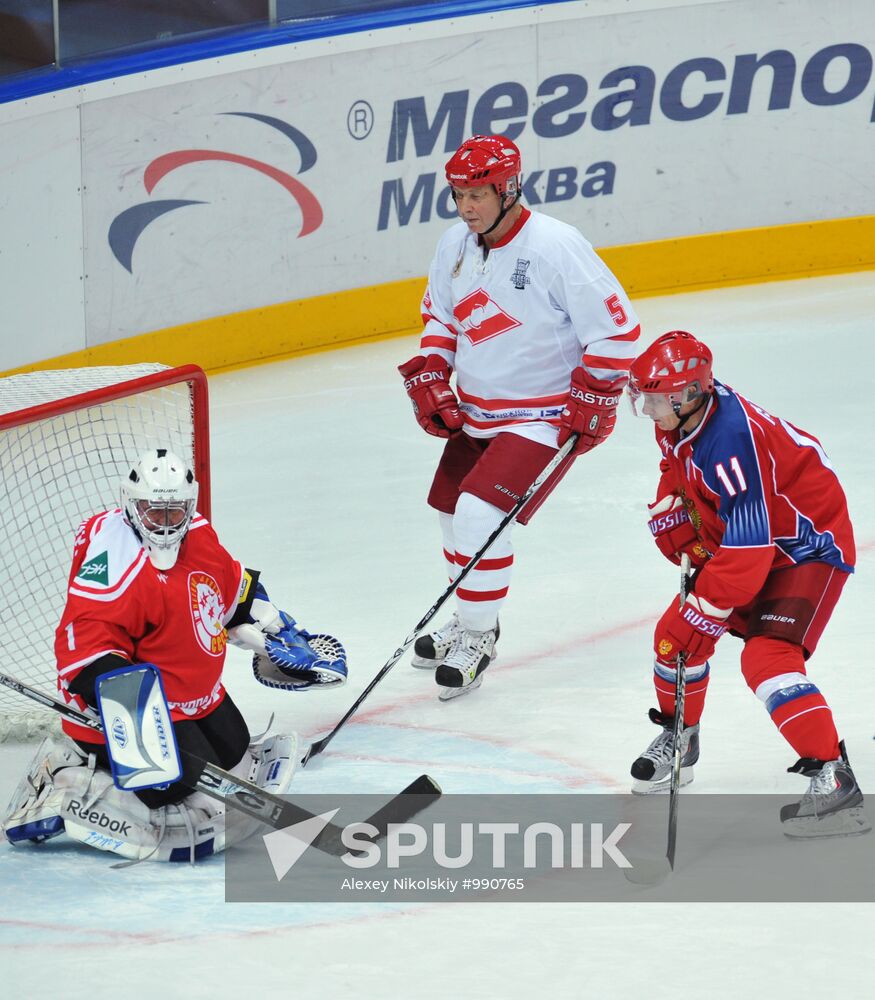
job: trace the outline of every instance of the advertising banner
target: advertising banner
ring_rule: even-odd
[[[525,202],[577,226],[599,247],[726,230],[863,214],[873,209],[869,187],[873,120],[875,27],[863,1],[831,6],[828,20],[817,3],[797,3],[790,19],[786,5],[739,1],[486,30],[293,61],[88,103],[82,108],[89,341],[96,342],[247,309],[424,275],[435,241],[456,213],[442,173],[447,157],[468,134],[498,131],[515,140],[523,152]]]
[[[171,84],[167,70],[81,88],[79,105],[64,91],[61,110],[39,114],[14,105],[1,121],[0,285],[10,323],[34,336],[4,345],[0,368],[192,324],[289,303],[319,300],[356,289],[405,287],[389,325],[383,298],[367,322],[338,321],[345,301],[307,313],[310,324],[345,328],[333,341],[305,331],[287,343],[275,331],[268,347],[248,353],[239,341],[222,364],[417,326],[418,316],[409,283],[425,275],[437,238],[456,216],[442,169],[459,142],[475,132],[498,132],[516,141],[523,155],[523,197],[529,206],[575,224],[596,247],[607,248],[697,235],[875,215],[871,183],[872,130],[875,126],[875,27],[868,0],[823,5],[815,0],[765,4],[755,0],[665,5],[641,1],[610,15],[608,5],[568,4],[394,28],[259,50],[215,61],[212,76],[201,61],[180,66]],[[238,323],[237,340],[256,341],[262,325]],[[759,273],[785,273],[764,263],[758,252]]]

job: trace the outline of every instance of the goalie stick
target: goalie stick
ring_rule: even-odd
[[[180,748],[179,753],[183,759],[196,763],[202,770],[196,784],[197,790],[275,829],[280,829],[313,818],[314,814],[295,804],[265,791],[258,786]],[[377,829],[376,841],[386,836],[389,824],[406,822],[441,796],[441,789],[431,776],[422,774],[365,821]],[[0,684],[79,724],[104,732],[99,719],[7,675],[0,672]],[[329,822],[311,845],[318,850],[336,856],[351,852],[341,842],[342,828]]]
[[[324,737],[313,742],[301,762],[303,767],[314,757],[321,753],[338,732],[358,709],[374,688],[397,663],[422,631],[454,593],[465,578],[478,564],[500,535],[516,518],[524,507],[538,491],[544,483],[573,450],[580,435],[573,432],[483,544],[412,630],[332,730]]]

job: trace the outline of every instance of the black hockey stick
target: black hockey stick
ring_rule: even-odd
[[[676,666],[675,711],[673,729],[673,757],[670,784],[670,795],[667,842],[667,850],[666,854],[669,866],[673,871],[675,861],[682,751],[681,745],[682,739],[686,676],[686,652],[682,650],[677,655]],[[690,556],[684,553],[681,560],[681,578],[679,592],[680,608],[686,602],[690,579]]]
[[[548,478],[568,456],[576,445],[579,434],[573,433],[557,452],[475,554],[416,625],[332,730],[324,737],[313,742],[301,762],[303,767],[314,757],[320,754],[383,678],[398,662],[420,633],[435,616],[467,576],[471,572],[505,529],[511,524]]]
[[[275,829],[282,829],[299,822],[314,818],[314,814],[280,797],[265,791],[258,786],[180,748],[180,757],[202,769],[196,784],[197,790]],[[367,822],[378,829],[377,840],[385,836],[389,823],[405,823],[441,795],[441,789],[431,777],[424,773],[377,811]],[[81,725],[87,726],[99,732],[103,730],[99,719],[0,672],[0,684]],[[312,844],[315,849],[340,857],[349,850],[340,842],[343,829],[329,822]]]
[[[626,879],[635,884],[652,886],[661,883],[673,872],[676,850],[681,763],[682,759],[681,742],[685,697],[686,671],[686,652],[681,650],[676,657],[676,679],[673,730],[673,753],[669,787],[670,794],[666,853],[660,858],[630,858],[633,864],[631,869],[623,869]],[[680,607],[682,608],[688,595],[690,579],[690,557],[684,553],[681,560],[681,578],[679,592]]]

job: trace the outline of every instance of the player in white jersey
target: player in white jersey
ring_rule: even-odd
[[[428,433],[448,439],[427,500],[439,513],[445,559],[451,579],[463,568],[572,433],[580,435],[574,450],[517,518],[525,525],[576,457],[602,442],[613,430],[619,398],[635,353],[640,326],[623,288],[580,233],[570,225],[529,210],[521,202],[521,156],[515,144],[504,137],[477,135],[463,143],[446,165],[446,175],[461,219],[439,240],[422,305],[424,327],[418,355],[399,367],[419,423]],[[413,665],[435,669],[443,700],[475,689],[495,654],[499,611],[506,596],[514,557],[508,528],[457,590],[457,612],[445,626],[417,639]],[[455,372],[455,393],[448,383]]]

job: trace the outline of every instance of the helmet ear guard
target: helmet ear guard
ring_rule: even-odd
[[[195,510],[199,486],[191,470],[181,458],[164,447],[143,453],[120,484],[121,506],[128,521],[146,550],[153,565],[160,570],[169,570],[175,565],[181,545],[189,529]]]

